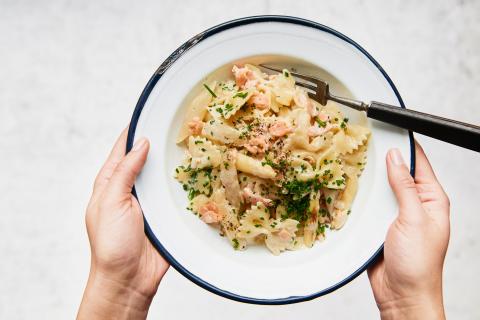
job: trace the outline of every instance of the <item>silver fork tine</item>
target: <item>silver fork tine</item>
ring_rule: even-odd
[[[296,81],[295,85],[309,89],[315,92],[317,91],[317,86],[312,85],[305,83],[297,81]]]
[[[312,99],[318,102],[321,102],[319,101],[318,100],[318,96],[317,98],[316,94],[309,92],[307,92],[308,96]]]
[[[303,79],[316,84],[318,83],[318,80],[312,77],[306,76],[305,75],[296,73],[289,70],[289,72],[292,76]],[[260,64],[258,65],[266,69],[267,69],[281,73],[283,71],[280,69],[271,67],[263,64]]]
[[[328,83],[322,80],[294,72],[289,71],[291,75],[295,78],[299,78],[305,80],[311,83],[301,82],[297,80],[299,79],[295,79],[295,85],[311,90],[315,93],[308,92],[309,97],[314,100],[318,102],[322,105],[326,105],[328,99],[338,98],[334,97],[329,94],[329,88]],[[282,70],[261,64],[259,66],[266,69],[282,73]]]

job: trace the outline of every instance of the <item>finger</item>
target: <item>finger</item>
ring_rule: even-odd
[[[391,149],[387,155],[387,164],[388,180],[397,200],[399,207],[399,216],[408,220],[416,219],[418,216],[418,212],[421,212],[421,204],[417,192],[415,182],[408,169],[399,150],[397,149]]]
[[[104,193],[107,199],[116,202],[130,197],[132,188],[138,175],[143,167],[147,158],[149,147],[149,141],[145,138],[141,138],[136,142],[131,150],[116,167],[107,185]]]
[[[415,169],[415,181],[418,183],[427,184],[431,184],[440,187],[440,185],[437,179],[429,161],[423,149],[419,143],[415,140],[416,161],[415,159],[416,166]]]
[[[119,162],[122,160],[125,155],[127,135],[128,135],[128,126],[122,132],[118,138],[108,157],[106,161],[99,172],[95,180],[93,194],[95,196],[102,192],[102,191],[108,183],[109,180]]]
[[[106,162],[113,162],[117,161],[118,162],[125,156],[126,148],[126,143],[128,135],[128,125],[127,127],[123,129],[119,137],[118,137],[112,150],[108,157]]]
[[[428,159],[423,149],[419,143],[415,140],[416,153],[416,157],[415,180],[418,193],[422,202],[426,202],[434,200],[439,201],[443,204],[447,203],[449,206],[449,201],[447,196],[438,180]]]

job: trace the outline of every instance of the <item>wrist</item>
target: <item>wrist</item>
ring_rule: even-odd
[[[147,295],[133,287],[128,283],[112,279],[97,271],[92,270],[89,277],[78,315],[78,319],[102,319],[106,318],[125,319],[145,319],[153,297],[153,295]]]
[[[440,293],[412,295],[411,296],[394,299],[384,302],[380,305],[378,305],[382,319],[427,319],[445,319],[442,294]]]

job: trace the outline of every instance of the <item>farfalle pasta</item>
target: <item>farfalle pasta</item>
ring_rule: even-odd
[[[323,240],[327,229],[338,230],[345,224],[358,187],[358,179],[366,164],[366,153],[370,130],[365,126],[349,123],[336,104],[329,102],[325,107],[310,99],[305,91],[296,85],[288,70],[272,75],[267,75],[254,66],[232,66],[233,79],[224,82],[218,81],[203,84],[204,89],[191,103],[187,110],[176,143],[186,146],[186,157],[183,164],[176,168],[175,176],[187,193],[190,203],[188,208],[207,224],[217,226],[235,249],[242,250],[254,244],[263,244],[276,256],[284,251],[313,246],[317,240]]]

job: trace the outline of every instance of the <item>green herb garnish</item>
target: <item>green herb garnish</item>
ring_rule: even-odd
[[[317,235],[322,234],[326,233],[325,232],[325,229],[326,225],[322,224],[319,224],[317,228]]]
[[[225,107],[225,113],[228,113],[232,111],[234,106],[231,104],[226,104]]]
[[[206,89],[212,96],[212,97],[217,98],[217,95],[212,91],[208,85],[204,83],[203,85]]]
[[[243,99],[247,97],[248,96],[248,92],[242,92],[241,91],[237,92],[235,95],[234,94],[232,98],[234,98],[239,97]]]
[[[262,166],[268,165],[272,167],[273,169],[282,170],[286,168],[288,164],[286,160],[285,159],[281,159],[278,163],[276,163],[272,160],[267,157],[265,157],[265,160],[261,162]]]
[[[233,247],[234,249],[238,249],[239,247],[239,242],[235,237],[233,240],[232,238]]]
[[[325,122],[317,118],[316,121],[320,127],[326,127],[327,123],[328,122]]]

